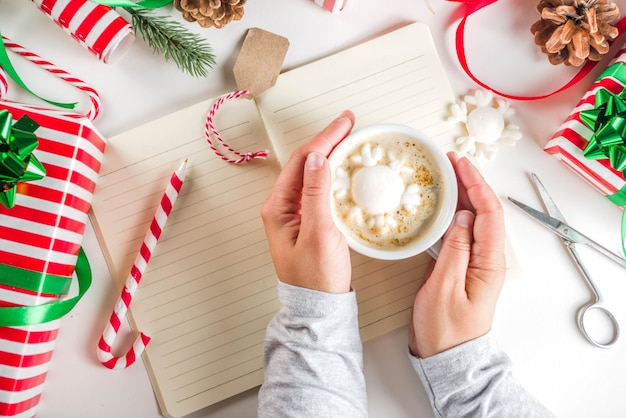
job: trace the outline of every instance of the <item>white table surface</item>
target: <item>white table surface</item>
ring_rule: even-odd
[[[235,89],[231,68],[248,27],[259,27],[287,37],[291,43],[283,68],[290,69],[348,47],[415,20],[429,24],[456,95],[462,96],[476,87],[457,64],[453,40],[457,4],[441,0],[350,0],[345,10],[336,16],[306,0],[248,0],[243,19],[220,29],[202,29],[194,23],[188,26],[205,37],[214,49],[219,63],[206,79],[197,79],[181,73],[174,64],[153,53],[139,38],[126,56],[113,65],[103,64],[52,23],[30,1],[0,0],[0,27],[2,32],[94,86],[102,96],[102,114],[94,123],[105,136],[111,136],[197,102]],[[579,333],[574,319],[578,307],[587,301],[591,295],[558,239],[504,201],[509,236],[523,270],[521,277],[507,280],[499,300],[493,331],[515,365],[514,373],[526,388],[560,417],[626,417],[626,340],[607,350],[592,347]],[[71,314],[64,318],[38,413],[38,417],[159,417],[160,413],[147,374],[141,362],[124,371],[111,371],[98,364],[95,346],[117,295],[91,226],[87,229],[84,244],[95,274],[92,288]],[[525,136],[515,148],[504,147],[495,160],[485,163],[486,174],[500,196],[512,195],[538,207],[539,203],[526,173],[538,172],[570,223],[615,251],[619,251],[619,209],[541,149],[600,71],[600,66],[590,76],[569,90],[540,101],[511,101]],[[534,2],[501,0],[472,17],[467,26],[468,58],[474,73],[497,89],[516,94],[536,94],[552,91],[571,77],[573,69],[552,66],[534,44],[528,27],[537,19]],[[370,416],[432,416],[424,391],[406,357],[406,327],[364,344]],[[606,260],[583,250],[583,255],[618,320],[626,325],[626,273]],[[198,412],[193,417],[247,417],[255,415],[257,388]],[[166,10],[162,12],[178,17],[179,12]],[[599,331],[605,330],[603,321],[597,321]],[[616,2],[626,11],[626,0]]]

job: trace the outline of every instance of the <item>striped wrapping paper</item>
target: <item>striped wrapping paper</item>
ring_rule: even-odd
[[[132,26],[121,16],[110,7],[85,0],[32,0],[42,11],[74,38],[105,63],[112,63],[122,55],[135,39]]]
[[[615,94],[622,92],[626,84],[626,80],[619,80],[612,76],[605,76],[606,70],[592,85],[547,144],[544,149],[548,153],[552,154],[568,167],[588,182],[618,206],[626,206],[626,180],[623,174],[610,166],[608,159],[596,160],[587,159],[582,153],[594,132],[580,119],[580,111],[594,109],[595,95],[598,90],[603,88]],[[611,65],[626,65],[626,45],[617,54]]]
[[[325,9],[333,13],[337,13],[344,9],[347,3],[347,0],[311,0],[316,4]]]
[[[33,152],[46,168],[46,177],[40,180],[19,184],[14,207],[9,210],[0,204],[0,263],[11,268],[34,271],[37,277],[49,275],[68,279],[68,285],[74,270],[106,142],[86,117],[69,116],[64,112],[0,101],[0,109],[8,109],[15,121],[26,114],[41,126],[35,132],[39,140],[39,147]],[[31,417],[35,414],[48,369],[61,319],[34,326],[0,327],[0,417]],[[10,281],[0,276],[0,306],[37,305],[56,300],[68,292],[67,286],[50,286],[44,278],[39,285],[43,292],[30,290],[6,283]]]

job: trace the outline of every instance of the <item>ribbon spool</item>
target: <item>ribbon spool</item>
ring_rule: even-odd
[[[135,38],[132,26],[120,15],[110,7],[95,3],[88,0],[32,0],[36,6],[59,26],[99,59],[105,63],[112,63],[118,60],[134,42]]]

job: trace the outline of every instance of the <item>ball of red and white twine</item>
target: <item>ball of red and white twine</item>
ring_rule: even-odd
[[[2,35],[2,39],[6,48],[28,60],[52,74],[74,86],[83,92],[89,97],[91,105],[89,109],[85,115],[88,119],[93,120],[99,115],[101,103],[99,95],[95,89],[91,87],[81,80],[77,78],[50,62],[45,60],[36,54],[30,51],[6,37]],[[6,97],[8,86],[6,74],[4,71],[0,71],[0,100]],[[67,112],[65,115],[73,118],[82,117],[82,114]]]
[[[265,159],[268,155],[268,150],[252,152],[242,153],[232,148],[224,141],[214,125],[213,120],[217,111],[225,101],[249,95],[249,90],[237,90],[220,97],[212,106],[207,116],[205,126],[205,137],[210,147],[218,157],[227,162],[234,164],[244,163],[256,158]],[[212,134],[228,152],[229,152],[237,156],[236,158],[229,158],[218,150],[211,139]]]

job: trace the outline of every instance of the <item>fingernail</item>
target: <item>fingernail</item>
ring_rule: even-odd
[[[323,166],[324,162],[324,158],[320,153],[314,152],[312,152],[308,154],[308,155],[304,166],[305,170],[318,170]]]
[[[345,110],[334,120],[338,123],[343,123],[347,122],[348,123],[352,123],[349,114],[350,116],[350,111],[346,110]]]
[[[460,226],[467,228],[468,228],[472,227],[474,219],[474,215],[471,212],[463,210],[458,212],[455,217],[455,223]]]

